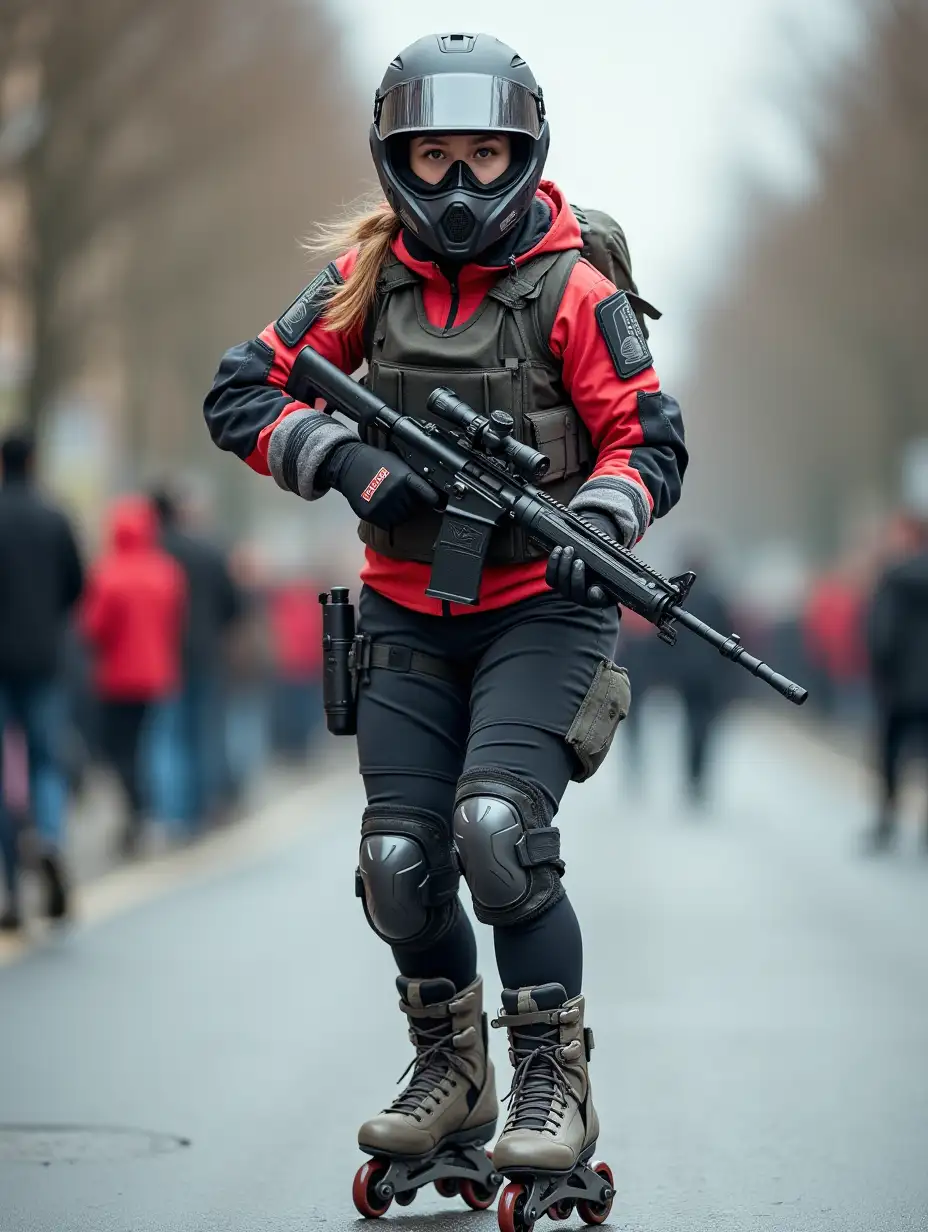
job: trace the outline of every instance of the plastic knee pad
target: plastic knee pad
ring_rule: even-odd
[[[472,895],[475,913],[480,921],[495,925],[509,925],[528,921],[544,912],[564,895],[560,877],[565,868],[559,856],[559,830],[551,824],[550,806],[540,792],[525,780],[496,769],[471,771],[459,781],[453,818],[453,838],[462,869]]]
[[[446,823],[431,813],[415,809],[398,810],[374,807],[364,810],[358,868],[356,875],[356,893],[362,900],[368,922],[382,939],[393,944],[430,944],[439,939],[452,923],[459,876]]]

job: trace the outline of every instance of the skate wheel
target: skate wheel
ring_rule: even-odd
[[[398,1206],[405,1207],[411,1205],[415,1198],[418,1191],[414,1189],[410,1189],[401,1192],[397,1192],[394,1196],[394,1200]]]
[[[591,1170],[600,1177],[610,1190],[610,1197],[604,1202],[593,1202],[584,1199],[577,1201],[577,1212],[584,1223],[591,1225],[603,1224],[608,1217],[612,1207],[614,1198],[614,1181],[612,1171],[608,1164],[601,1162],[594,1162],[589,1165]]]
[[[392,1203],[393,1197],[382,1198],[377,1192],[377,1184],[387,1171],[388,1165],[382,1160],[375,1159],[364,1163],[355,1175],[352,1190],[352,1198],[357,1211],[366,1218],[377,1218],[386,1213]]]
[[[560,1221],[567,1220],[572,1215],[574,1204],[571,1199],[564,1199],[548,1208],[547,1213],[548,1217],[553,1221]]]
[[[528,1221],[525,1211],[525,1205],[527,1194],[526,1186],[518,1182],[511,1182],[502,1192],[498,1209],[498,1225],[501,1232],[531,1232],[534,1227],[534,1221]]]
[[[493,1204],[498,1190],[498,1186],[489,1187],[467,1177],[460,1183],[460,1194],[467,1206],[474,1210],[486,1210]]]
[[[439,1178],[434,1182],[434,1186],[439,1195],[444,1198],[451,1198],[456,1196],[459,1192],[459,1181],[455,1178]]]

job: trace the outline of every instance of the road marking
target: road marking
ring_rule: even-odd
[[[227,828],[210,832],[191,847],[178,849],[138,863],[115,868],[96,879],[75,888],[75,921],[66,929],[70,935],[184,887],[222,875],[288,845],[305,830],[311,817],[324,814],[332,801],[346,792],[354,781],[348,761],[336,755],[326,772]],[[59,934],[57,929],[44,920],[29,920],[24,936],[0,936],[0,967],[11,965]]]

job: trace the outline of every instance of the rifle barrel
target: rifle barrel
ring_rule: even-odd
[[[801,705],[807,700],[808,690],[772,669],[769,665],[746,651],[736,634],[726,636],[700,620],[694,615],[678,605],[672,605],[668,610],[670,616],[692,632],[718,649],[722,656],[738,664],[769,685],[788,700],[797,705]]]

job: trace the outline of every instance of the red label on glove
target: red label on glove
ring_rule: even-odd
[[[362,493],[362,499],[369,502],[377,489],[390,474],[388,468],[382,467],[375,475]]]

